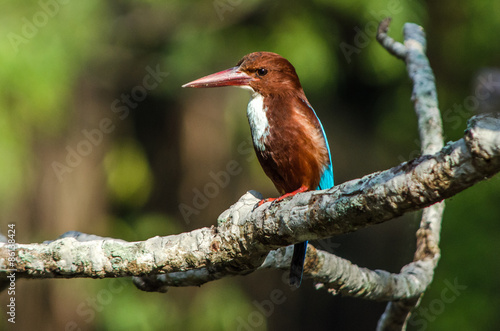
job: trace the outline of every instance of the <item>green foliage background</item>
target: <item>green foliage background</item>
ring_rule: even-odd
[[[476,95],[474,81],[478,70],[499,67],[500,44],[496,41],[500,23],[500,2],[483,0],[473,1],[324,0],[304,1],[219,0],[211,1],[68,1],[2,1],[0,17],[0,232],[6,233],[7,225],[15,222],[18,242],[41,242],[71,229],[134,241],[215,224],[215,217],[247,190],[255,189],[270,197],[277,194],[246,146],[249,134],[244,112],[248,96],[245,92],[226,89],[205,91],[181,90],[182,83],[234,65],[246,53],[263,49],[279,53],[294,63],[306,93],[321,119],[330,141],[337,183],[396,165],[419,154],[418,136],[404,63],[392,57],[374,41],[374,28],[384,16],[393,16],[390,34],[400,41],[402,24],[413,21],[425,27],[428,38],[428,54],[435,73],[447,140],[460,139],[468,118],[481,110],[478,103],[467,103]],[[139,293],[129,281],[103,280],[17,281],[17,325],[0,322],[2,328],[50,330],[228,330],[373,329],[385,304],[335,297],[313,289],[308,280],[298,292],[287,288],[281,273],[268,271],[208,284],[200,288],[171,289],[167,294]],[[435,279],[410,323],[409,330],[496,330],[500,327],[499,296],[500,183],[498,175],[448,200],[442,232],[442,257]],[[397,271],[412,259],[418,212],[386,224],[330,240],[322,246],[363,266]],[[111,106],[142,85],[149,68],[158,68],[169,75],[123,116]],[[234,176],[190,216],[182,213],[180,204],[193,207],[197,195],[233,160],[242,172]],[[68,155],[95,130],[106,117],[111,120],[113,131],[96,136],[88,154],[72,159]],[[257,309],[277,288],[287,299],[265,313]],[[449,300],[442,300],[448,284],[455,282],[466,288]],[[9,298],[3,292],[0,300],[3,304]],[[77,165],[68,167],[68,156]]]

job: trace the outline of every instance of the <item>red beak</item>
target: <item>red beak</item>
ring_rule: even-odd
[[[211,87],[232,86],[244,86],[248,85],[252,78],[247,74],[239,70],[239,67],[233,67],[195,80],[186,84],[182,85],[182,87],[203,88]]]

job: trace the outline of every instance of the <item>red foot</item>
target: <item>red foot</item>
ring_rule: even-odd
[[[267,198],[262,200],[258,202],[257,207],[259,207],[263,204],[267,202],[279,202],[288,197],[293,196],[298,193],[301,193],[309,190],[309,188],[303,185],[300,188],[292,192],[287,193],[277,198]]]

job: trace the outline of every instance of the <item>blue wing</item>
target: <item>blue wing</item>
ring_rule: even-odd
[[[316,190],[320,190],[332,188],[334,185],[334,177],[332,165],[331,160],[330,151],[327,139],[325,134],[323,130],[323,133],[328,151],[329,157],[329,161],[328,165],[325,169],[320,179],[320,182]]]
[[[306,103],[308,106],[313,112],[317,119],[321,127],[322,132],[328,152],[329,162],[322,175],[318,186],[316,189],[319,190],[328,189],[333,187],[334,185],[334,180],[333,169],[331,159],[331,155],[327,137],[326,136],[324,129],[321,122],[317,116],[314,110],[307,101]]]

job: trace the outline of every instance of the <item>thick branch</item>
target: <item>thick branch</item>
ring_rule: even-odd
[[[481,115],[472,120],[464,138],[449,144],[434,155],[426,155],[383,172],[376,173],[340,185],[329,190],[307,192],[275,205],[266,204],[252,212],[253,205],[259,200],[248,193],[220,217],[218,227],[198,229],[188,233],[163,237],[155,237],[142,242],[122,242],[109,239],[95,241],[79,242],[72,238],[66,238],[46,244],[16,245],[18,259],[16,276],[28,278],[70,277],[93,277],[140,276],[151,273],[202,272],[195,269],[204,269],[217,279],[224,275],[243,274],[253,271],[261,265],[270,250],[305,240],[321,239],[348,232],[391,219],[404,213],[420,209],[449,197],[500,171],[500,118]],[[320,274],[308,261],[305,272],[321,283],[330,284],[325,278],[326,273]],[[5,261],[8,251],[6,244],[0,244],[0,266]],[[358,287],[355,281],[342,278],[338,284],[354,289]],[[388,285],[382,290],[377,290],[383,299],[393,298]],[[187,285],[180,281],[177,285]]]

